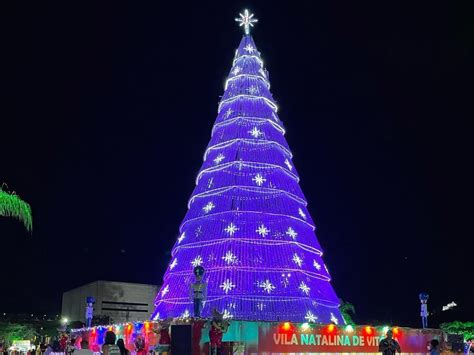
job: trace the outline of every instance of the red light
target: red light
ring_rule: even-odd
[[[92,334],[95,334],[96,332],[96,328],[93,328],[92,330]]]
[[[283,330],[287,331],[291,329],[291,326],[289,322],[285,322],[282,327],[283,329]]]
[[[328,333],[329,332],[333,332],[335,329],[335,325],[333,324],[329,324],[327,328]]]
[[[365,329],[365,333],[368,335],[372,334],[373,332],[372,328],[369,326],[367,326],[363,329]]]

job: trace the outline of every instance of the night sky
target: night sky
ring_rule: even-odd
[[[3,9],[2,78],[0,139],[1,153],[0,179],[33,206],[34,229],[31,235],[14,219],[0,218],[1,268],[0,312],[59,313],[63,291],[99,279],[160,284],[209,138],[222,88],[242,33],[233,19],[247,6],[260,20],[252,34],[264,60],[295,162],[338,297],[355,304],[358,322],[382,321],[405,325],[419,325],[419,291],[430,293],[429,307],[439,312],[442,305],[456,300],[458,311],[432,317],[434,322],[450,319],[468,320],[474,317],[472,277],[473,265],[471,179],[468,174],[472,164],[468,120],[472,119],[473,11],[460,2],[428,3],[354,2],[278,1],[160,2],[120,4],[116,2],[59,2],[15,2]]]

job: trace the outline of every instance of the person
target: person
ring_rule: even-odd
[[[145,355],[147,351],[146,352],[145,346],[146,348],[145,340],[140,336],[138,336],[134,342],[136,354],[139,355]]]
[[[440,345],[439,341],[436,339],[432,339],[430,342],[430,355],[440,355],[440,349],[439,345]]]
[[[393,334],[392,330],[388,330],[386,334],[386,338],[382,339],[379,344],[379,351],[383,353],[383,355],[395,355],[397,351],[401,354],[401,349],[399,343],[394,339],[393,338]]]
[[[89,344],[87,340],[83,339],[80,344],[80,350],[77,350],[77,348],[74,352],[74,355],[93,355],[94,353],[89,348]]]
[[[119,347],[115,344],[116,342],[116,336],[114,332],[112,331],[107,331],[105,335],[104,345],[102,347],[102,351],[103,355],[120,355],[120,351]]]
[[[52,345],[52,350],[50,354],[56,354],[61,353],[59,354],[64,354],[64,349],[63,351],[60,341],[56,340],[55,340]]]
[[[122,338],[117,340],[117,346],[118,346],[120,350],[120,354],[123,355],[128,355],[131,353],[126,349],[124,341]]]
[[[209,333],[211,352],[211,354],[217,354],[217,355],[221,354],[221,350],[223,334],[226,333],[228,328],[230,324],[227,320],[224,320],[223,315],[214,308],[212,312],[213,317],[211,323],[211,327]]]
[[[158,330],[152,330],[156,333],[160,335],[158,343],[155,348],[155,352],[159,354],[167,354],[170,350],[170,345],[171,341],[169,333],[169,329],[172,321],[174,319],[170,318],[165,319],[161,321],[160,320]]]

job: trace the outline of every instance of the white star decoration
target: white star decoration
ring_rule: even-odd
[[[303,261],[296,253],[293,255],[293,259],[292,259],[294,263],[298,265],[300,268],[302,265]]]
[[[306,215],[300,207],[298,210],[299,215],[304,219],[306,220]]]
[[[181,243],[184,238],[185,240],[185,232],[183,232],[177,240],[179,245]]]
[[[250,14],[248,10],[246,9],[245,9],[243,14],[239,13],[240,18],[235,18],[235,21],[239,22],[239,27],[244,26],[244,30],[247,35],[250,33],[250,27],[254,27],[254,23],[258,22],[258,19],[254,18],[254,14]]]
[[[170,270],[172,270],[176,267],[178,263],[177,258],[175,258],[169,266]]]
[[[284,163],[285,163],[289,170],[292,171],[293,167],[287,158]]]
[[[232,283],[230,279],[226,279],[219,287],[223,289],[223,290],[226,294],[234,288],[236,287],[235,284]]]
[[[190,313],[188,309],[184,309],[186,310],[182,313],[181,317],[184,318],[188,318],[190,317]]]
[[[315,260],[313,260],[313,266],[319,271],[321,269],[321,265]]]
[[[251,54],[255,51],[255,49],[250,43],[248,44],[244,47],[244,49],[245,51]]]
[[[300,285],[299,284],[299,289],[304,293],[307,295],[309,295],[310,288],[302,281]]]
[[[288,227],[288,230],[286,231],[286,235],[290,236],[293,240],[295,240],[298,234],[292,227]]]
[[[269,234],[270,230],[266,228],[262,223],[257,229],[256,231],[260,236],[265,237]]]
[[[275,287],[268,279],[263,282],[260,283],[259,286],[261,288],[266,292],[270,294],[275,288]]]
[[[262,186],[265,181],[267,181],[261,174],[257,174],[252,180],[253,181],[259,186]]]
[[[262,132],[256,127],[255,127],[250,131],[247,132],[249,133],[255,138],[259,138],[262,134]]]
[[[236,231],[240,229],[232,223],[230,223],[224,230],[231,236],[233,236]]]
[[[214,160],[213,160],[215,164],[219,164],[221,161],[225,159],[225,156],[221,153],[219,154],[218,155]]]
[[[164,297],[169,291],[169,285],[164,286],[166,287],[161,291],[161,296]]]
[[[209,202],[203,207],[203,211],[206,213],[209,213],[213,208],[214,210],[215,206],[212,202],[211,200],[210,202]]]
[[[305,318],[308,322],[312,323],[316,322],[317,318],[311,311],[307,311]]]
[[[253,86],[252,86],[246,90],[252,95],[255,95],[258,91],[257,87]]]
[[[330,318],[332,322],[336,324],[336,325],[338,324],[338,320],[333,313],[329,313],[331,314],[331,318]]]
[[[230,251],[227,251],[224,257],[221,258],[228,264],[234,264],[238,262],[238,258]]]
[[[192,266],[194,267],[202,265],[203,261],[202,257],[199,255],[195,257],[191,262]]]
[[[232,74],[235,75],[237,75],[241,70],[242,69],[238,66],[237,66],[232,70]]]

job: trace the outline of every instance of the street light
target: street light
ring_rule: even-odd
[[[65,325],[69,324],[68,323],[68,319],[69,318],[65,317],[61,319],[61,323]]]

